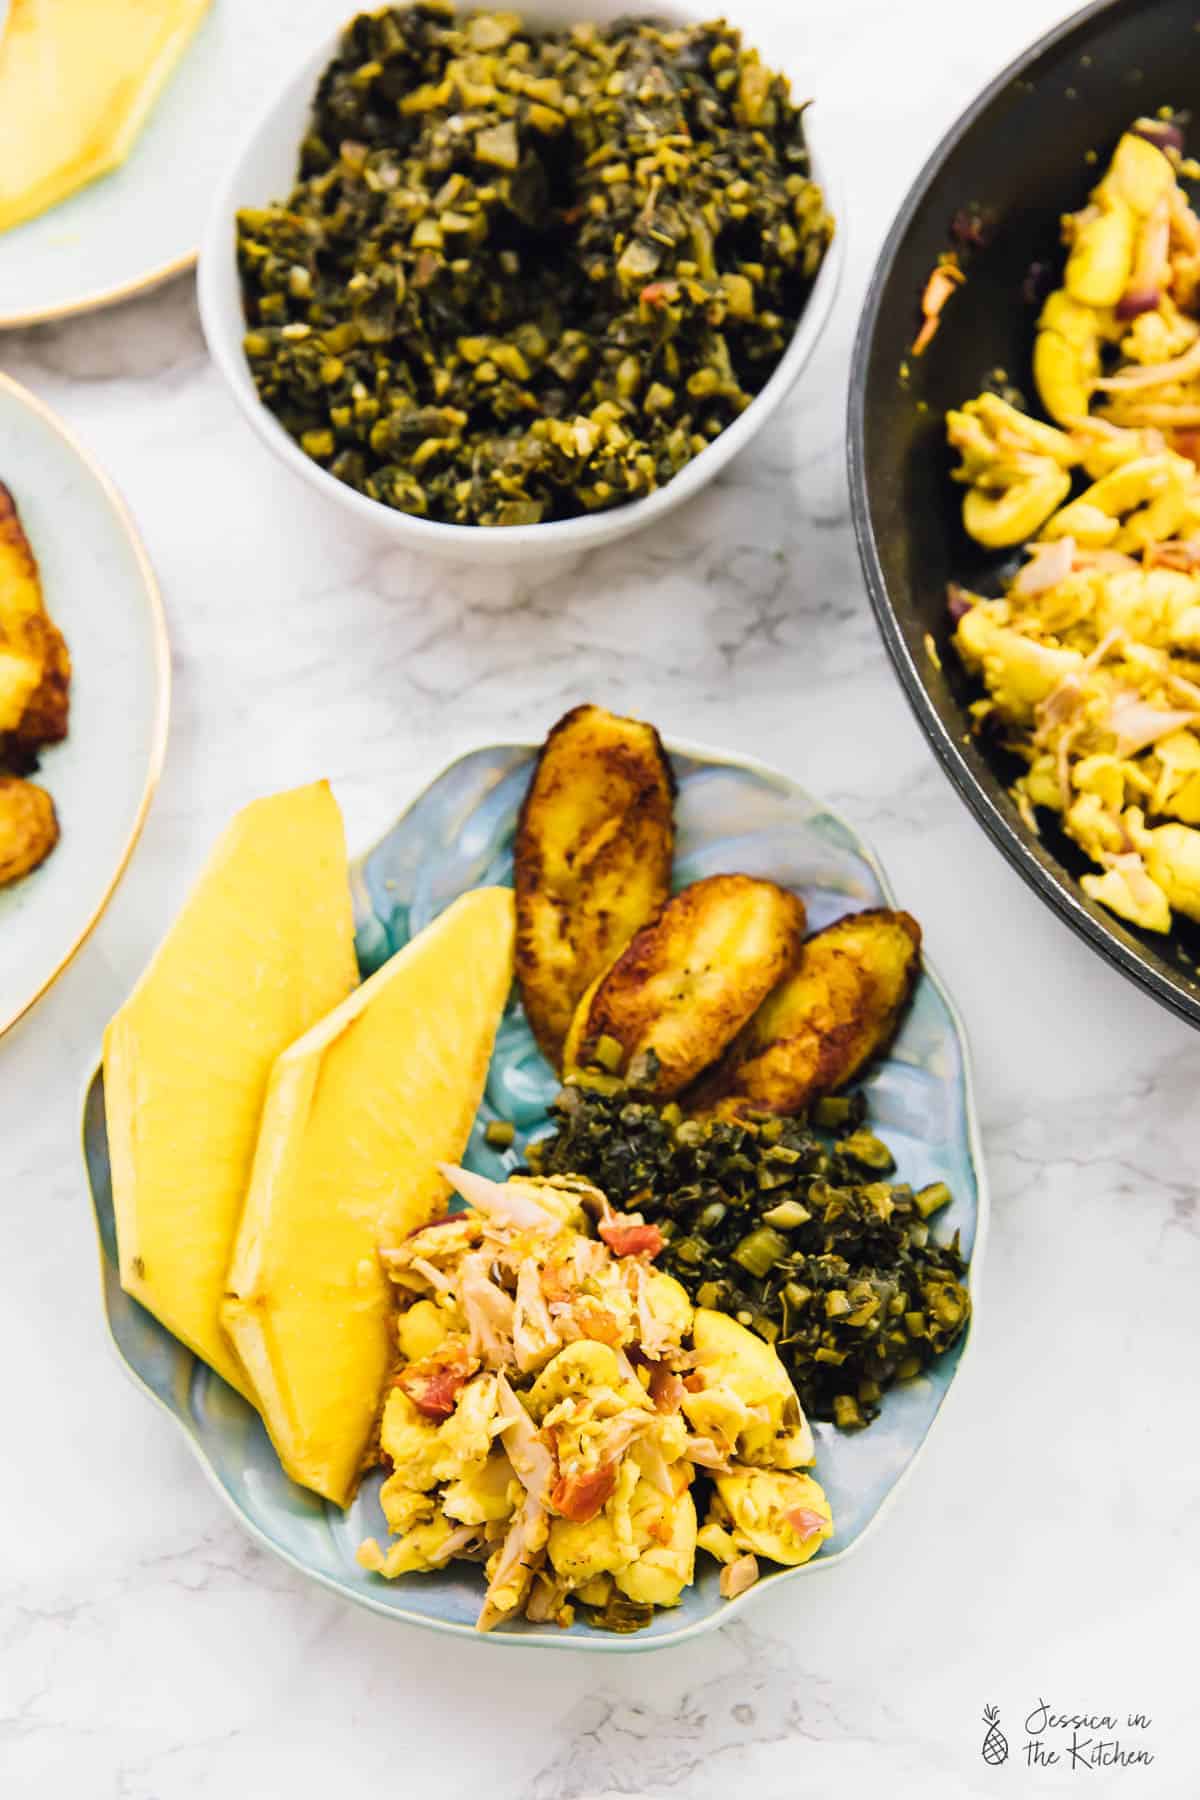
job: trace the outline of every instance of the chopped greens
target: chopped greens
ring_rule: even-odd
[[[556,1133],[529,1147],[529,1165],[540,1175],[575,1173],[595,1183],[613,1203],[658,1224],[667,1241],[656,1263],[679,1280],[698,1304],[725,1311],[775,1345],[808,1414],[854,1429],[876,1418],[885,1389],[918,1374],[963,1332],[971,1310],[957,1234],[947,1244],[937,1241],[927,1220],[952,1197],[942,1182],[921,1190],[876,1178],[893,1160],[879,1139],[864,1129],[865,1103],[860,1094],[818,1103],[816,1123],[839,1134],[827,1142],[802,1118],[699,1122],[631,1096],[568,1085],[555,1100]]]
[[[248,329],[244,348],[261,398],[308,455],[349,485],[396,509],[443,522],[504,526],[564,518],[630,501],[659,488],[735,419],[768,379],[786,348],[832,233],[785,78],[771,73],[722,21],[680,29],[633,21],[539,33],[508,11],[462,14],[430,1],[355,17],[321,79],[294,189],[285,202],[239,213],[236,241]]]

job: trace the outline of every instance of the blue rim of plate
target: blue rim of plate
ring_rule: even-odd
[[[942,1423],[951,1391],[960,1385],[962,1362],[978,1331],[980,1280],[989,1222],[989,1197],[974,1095],[969,1048],[961,1016],[942,982],[926,958],[916,998],[924,991],[941,1008],[952,1036],[957,1065],[961,1146],[973,1188],[970,1227],[971,1322],[963,1339],[934,1366],[941,1392],[917,1442],[850,1540],[795,1568],[774,1568],[745,1593],[673,1628],[671,1612],[657,1612],[654,1627],[629,1635],[610,1634],[578,1624],[565,1631],[555,1626],[503,1628],[486,1634],[482,1641],[525,1648],[604,1652],[646,1652],[686,1642],[742,1614],[758,1595],[785,1581],[832,1568],[853,1553],[878,1526],[909,1479],[934,1430]],[[85,1081],[82,1114],[84,1161],[100,1255],[101,1303],[110,1348],[127,1377],[177,1425],[208,1479],[240,1524],[262,1547],[300,1573],[347,1600],[390,1619],[479,1640],[473,1625],[414,1610],[382,1595],[396,1593],[401,1584],[373,1578],[379,1587],[357,1586],[313,1566],[271,1536],[246,1511],[226,1485],[188,1418],[156,1391],[120,1348],[107,1302],[105,1287],[116,1280],[113,1255],[104,1235],[112,1226],[101,1219],[89,1147],[90,1136],[99,1135],[98,1167],[107,1175],[107,1158],[103,1151],[102,1069],[98,1066]],[[860,904],[895,905],[893,892],[877,857],[839,813],[814,800],[791,778],[755,759],[720,752],[687,740],[667,739],[667,747],[684,786],[689,776],[740,774],[800,804],[807,821],[839,836],[842,846],[869,876],[873,892],[860,898]],[[358,949],[364,972],[369,972],[397,948],[371,907],[372,863],[402,828],[411,823],[443,783],[482,756],[498,758],[493,786],[531,766],[539,745],[512,743],[479,747],[456,756],[410,802],[387,833],[350,867],[356,916],[360,924]],[[154,1327],[188,1371],[178,1382],[181,1404],[188,1408],[196,1374],[257,1422],[250,1409],[217,1377],[191,1357],[136,1302],[120,1297]],[[849,1440],[817,1421],[818,1460],[813,1471],[828,1489],[832,1481],[828,1458],[836,1444],[878,1443],[882,1420]],[[883,1417],[908,1392],[931,1387],[925,1377],[887,1396]],[[427,893],[420,909],[434,915],[455,895]],[[895,1138],[894,1129],[874,1115],[884,1137]],[[468,1160],[480,1166],[489,1161],[474,1148]],[[883,1068],[904,1067],[903,1059],[889,1056]],[[479,1121],[499,1115],[484,1104]],[[417,1575],[405,1579],[424,1584],[430,1579]],[[485,885],[485,875],[466,886]],[[316,1498],[295,1489],[307,1502]],[[904,1046],[902,1029],[895,1048]],[[966,1197],[955,1194],[955,1207]],[[818,929],[824,919],[809,921]]]

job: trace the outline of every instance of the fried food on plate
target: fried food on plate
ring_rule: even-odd
[[[806,912],[799,898],[774,883],[741,874],[721,874],[698,880],[673,897],[650,925],[643,928],[582,999],[573,1019],[564,1054],[565,1073],[577,1073],[596,1066],[659,1098],[680,1092],[717,1058],[776,985],[790,972],[800,955]]]
[[[566,1035],[581,995],[668,899],[674,844],[673,816],[674,778],[659,736],[651,725],[613,715],[595,705],[580,705],[552,728],[542,749],[519,819],[514,852],[517,932],[516,970],[525,1012],[541,1050],[558,1067]]]
[[[732,1115],[749,1108],[789,1115],[845,1085],[887,1046],[897,1027],[919,973],[921,936],[919,924],[906,912],[877,909],[848,915],[806,941],[795,973],[770,994],[717,1069],[699,1086],[692,1097],[696,1112],[716,1110]]]
[[[64,640],[45,609],[36,559],[23,529],[10,491],[0,482],[0,887],[37,868],[58,842],[59,830],[52,799],[43,789],[16,778],[35,767],[37,752],[44,744],[60,740],[66,734],[69,703],[70,661]]]
[[[70,664],[64,641],[46,612],[36,559],[22,526],[11,491],[0,482],[0,751],[13,733],[26,751],[35,751],[42,743],[60,740],[66,732]]]
[[[59,742],[67,735],[71,665],[69,653],[63,635],[48,617],[44,616],[35,627],[34,635],[39,642],[41,659],[41,675],[28,699],[18,722],[11,732],[0,736],[0,757],[16,767],[32,767],[36,762],[37,752],[46,745]]]
[[[45,790],[26,780],[0,775],[0,887],[30,872],[42,862],[58,841],[59,829],[52,799]]]

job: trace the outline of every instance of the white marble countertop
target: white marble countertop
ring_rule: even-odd
[[[791,35],[810,55],[826,146],[847,197],[848,270],[835,321],[786,412],[719,484],[658,530],[590,560],[511,576],[420,564],[359,537],[267,459],[206,362],[190,279],[101,317],[0,339],[0,365],[60,410],[122,486],[162,577],[177,682],[166,774],[135,861],[97,935],[40,1007],[0,1044],[0,1356],[5,1364],[0,1789],[6,1799],[315,1800],[350,1791],[511,1800],[595,1800],[618,1795],[776,1799],[883,1792],[945,1800],[1010,1792],[1195,1796],[1200,1787],[1194,1720],[1200,1470],[1195,1397],[1200,1241],[1196,1201],[1198,1040],[1071,938],[993,850],[936,768],[884,659],[859,576],[845,497],[843,407],[849,347],[863,284],[886,222],[928,148],[989,74],[1066,10],[1052,0],[880,7],[871,0],[746,0],[734,10],[765,49]],[[582,696],[652,717],[664,728],[770,758],[841,808],[872,838],[968,1019],[995,1205],[976,1347],[950,1418],[880,1532],[849,1563],[763,1598],[744,1623],[653,1658],[525,1656],[423,1634],[353,1610],[260,1553],[221,1506],[175,1431],[120,1374],[101,1325],[93,1234],[77,1150],[78,1095],[105,1020],[135,978],[226,817],[253,794],[328,773],[344,806],[352,845],[372,840],[431,769],[468,741],[540,732]],[[1056,1712],[1151,1715],[1119,1736],[1155,1762],[1101,1772],[1024,1766],[1025,1719],[1043,1698]],[[1014,1754],[1004,1770],[981,1762],[982,1708],[997,1703]]]

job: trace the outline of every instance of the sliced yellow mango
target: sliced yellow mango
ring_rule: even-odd
[[[209,0],[12,0],[7,27],[0,34],[0,232],[35,216],[124,161],[209,4]]]
[[[436,1214],[448,1191],[436,1165],[460,1159],[480,1102],[494,1039],[512,979],[513,899],[509,890],[488,887],[462,896],[323,1021],[281,1056],[271,1078],[252,1179],[232,1261],[224,1320],[255,1388],[258,1404],[282,1463],[292,1478],[341,1505],[351,1497],[366,1453],[384,1379],[396,1349],[389,1336],[390,1291],[376,1251]]]
[[[324,782],[256,801],[236,817],[215,848],[200,881],[129,999],[108,1026],[104,1046],[105,1101],[122,1285],[186,1345],[248,1397],[254,1396],[218,1317],[234,1238],[249,1180],[268,1081],[278,1054],[349,995],[357,979],[344,830],[338,805]]]

